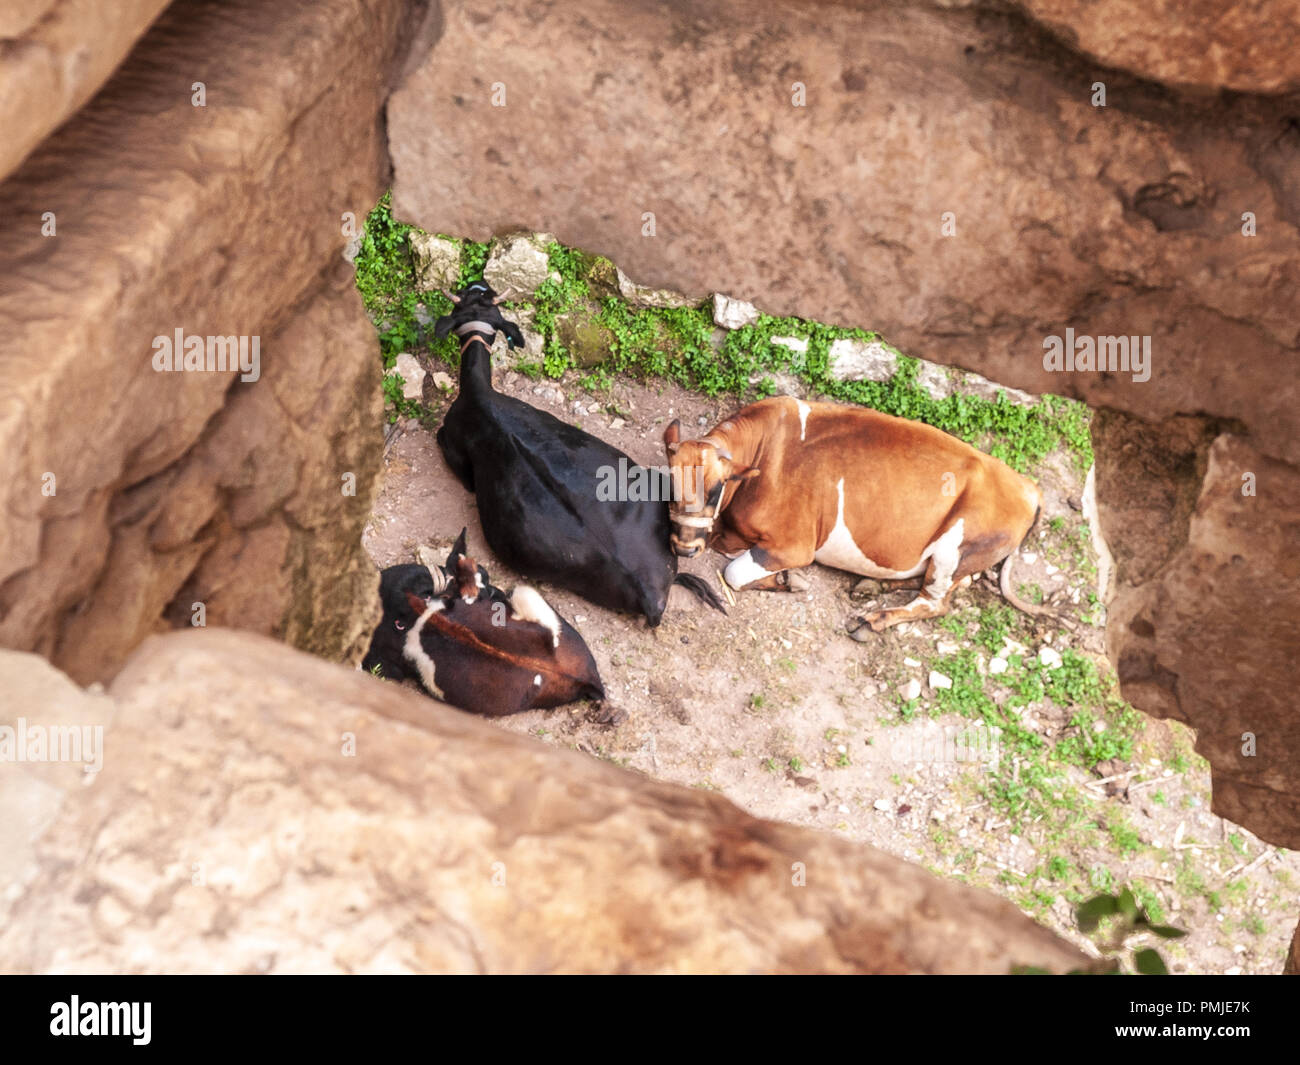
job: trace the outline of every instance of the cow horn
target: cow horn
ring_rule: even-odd
[[[514,294],[514,288],[508,288],[492,300],[493,304],[498,305],[504,302]]]
[[[442,292],[453,304],[457,304],[461,301],[459,297],[448,290],[442,290]]]

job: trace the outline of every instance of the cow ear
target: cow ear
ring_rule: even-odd
[[[444,339],[449,333],[453,323],[454,315],[447,315],[438,319],[434,326],[434,334],[437,339]]]
[[[733,470],[732,474],[728,477],[728,482],[737,482],[751,479],[757,476],[762,472],[758,467],[747,467],[737,470]]]
[[[422,598],[411,592],[407,592],[407,602],[411,609],[415,614],[417,618],[423,615],[428,608],[428,603]]]
[[[680,442],[680,419],[674,419],[666,428],[664,434],[664,443],[669,453],[677,452]]]
[[[501,329],[505,333],[509,346],[516,348],[524,347],[524,339],[520,328],[513,322],[503,319]]]

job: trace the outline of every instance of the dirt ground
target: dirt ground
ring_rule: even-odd
[[[1068,770],[1092,817],[1117,814],[1138,833],[1139,849],[1122,854],[1099,843],[1063,845],[991,815],[980,793],[980,767],[967,762],[903,760],[935,729],[963,719],[900,718],[900,689],[914,677],[928,696],[929,660],[971,644],[930,621],[905,625],[859,644],[845,634],[845,621],[865,611],[867,600],[853,595],[856,576],[812,565],[806,594],[743,592],[725,617],[675,586],[661,627],[604,610],[560,589],[537,584],[550,603],[584,635],[599,665],[612,705],[627,716],[614,726],[600,724],[587,704],[500,719],[500,727],[584,751],[661,779],[719,791],[754,815],[835,832],[1004,895],[1096,956],[1092,943],[1075,929],[1072,904],[1041,873],[1050,859],[1063,860],[1096,886],[1144,882],[1164,905],[1166,922],[1190,930],[1188,938],[1159,945],[1174,972],[1279,973],[1297,916],[1300,855],[1276,850],[1209,812],[1209,768],[1191,752],[1191,734],[1179,725],[1147,721],[1133,763],[1112,768],[1124,777],[1109,786],[1081,768]],[[463,525],[468,527],[470,553],[488,568],[494,584],[510,590],[520,578],[490,555],[478,524],[474,501],[446,468],[432,433],[411,420],[398,429],[386,455],[386,480],[364,543],[378,567],[414,560],[417,548],[429,544],[441,559]],[[670,386],[618,379],[608,393],[587,393],[573,377],[555,383],[500,369],[496,387],[599,435],[643,464],[663,464],[662,426],[679,416],[686,436],[698,436],[735,409],[733,400],[710,400]],[[1095,555],[1079,566],[1048,549],[1048,521],[1059,515],[1087,531],[1078,507],[1084,485],[1064,455],[1053,456],[1033,473],[1045,493],[1044,515],[1015,577],[1074,600],[1096,588]],[[1025,710],[1048,739],[1068,726],[1067,712],[1043,702]],[[1053,644],[1101,653],[1099,628],[1044,634]],[[987,577],[956,598],[959,606],[986,606],[1000,599]],[[710,554],[681,566],[712,581],[726,560]],[[437,427],[452,393],[434,397],[425,425]]]

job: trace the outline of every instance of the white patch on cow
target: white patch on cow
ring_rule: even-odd
[[[425,651],[420,640],[422,630],[427,620],[431,615],[444,609],[443,604],[440,600],[434,600],[408,633],[404,646],[404,657],[415,666],[425,686],[431,694],[440,699],[444,698],[442,690],[435,683],[435,664]]]
[[[801,434],[800,439],[804,442],[806,435],[806,425],[810,410],[809,404],[801,400],[795,400],[800,419],[801,427]]]
[[[961,557],[961,548],[964,532],[964,519],[959,519],[926,549],[926,554],[930,556],[934,571],[930,582],[924,590],[931,599],[942,600],[952,588],[952,579]]]
[[[750,584],[781,571],[777,570],[769,571],[757,564],[752,557],[752,551],[747,550],[732,561],[726,568],[724,574],[727,582],[733,589],[741,589]]]
[[[1027,480],[1023,480],[1022,487],[1031,515],[1038,510],[1041,505],[1041,494],[1037,486]]]
[[[845,503],[844,480],[842,477],[837,484],[838,497],[836,522],[829,536],[815,551],[814,560],[821,564],[878,579],[901,579],[917,575],[924,571],[929,554],[929,548],[912,569],[900,571],[887,569],[875,563],[862,552],[848,530],[844,519]]]
[[[561,635],[561,628],[558,616],[537,591],[526,585],[518,585],[512,593],[510,603],[515,619],[540,624],[551,633],[553,647],[558,647]]]
[[[541,687],[543,682],[541,674],[535,674],[533,680],[533,684],[538,687]]]

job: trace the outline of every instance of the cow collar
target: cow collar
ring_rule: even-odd
[[[495,330],[483,322],[471,322],[470,326],[482,327],[481,329],[473,332],[463,338],[461,344],[461,354],[463,355],[472,343],[476,341],[482,344],[491,351],[491,343],[483,337],[482,333],[486,333],[494,338]],[[464,331],[460,331],[463,336]]]

